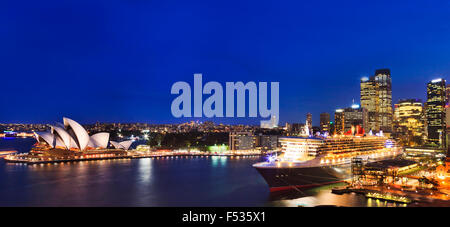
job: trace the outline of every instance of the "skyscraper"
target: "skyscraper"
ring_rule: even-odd
[[[335,119],[334,117],[335,125],[335,130],[334,134],[335,134],[339,135],[344,133],[344,109],[336,109],[335,114]]]
[[[363,108],[361,108],[357,105],[353,105],[352,107],[344,109],[344,132],[346,132],[352,129],[352,126],[356,126],[358,125],[362,127],[363,129],[367,130],[367,121],[368,123],[367,114],[367,110]]]
[[[448,151],[450,143],[450,84],[447,84],[446,87],[446,98],[445,113],[446,133],[446,139],[447,153],[447,157],[450,157],[450,152]]]
[[[325,132],[330,132],[330,114],[325,112],[320,114],[320,131]]]
[[[447,84],[446,87],[446,105],[448,105],[450,101],[450,84]]]
[[[353,106],[348,108],[342,109],[337,109],[335,112],[335,126],[336,134],[343,134],[347,132],[353,128],[351,127],[354,127],[358,125],[361,126],[367,133],[368,117],[367,110],[363,108],[360,108],[359,105],[351,105]]]
[[[368,78],[366,77],[361,79],[361,107],[367,110],[368,118],[368,128],[371,130],[377,131],[381,130],[385,132],[392,132],[392,122],[393,118],[392,101],[391,75],[389,69],[379,69],[375,71],[375,75]]]
[[[445,131],[446,127],[445,116],[446,92],[445,80],[441,79],[437,79],[430,81],[427,85],[427,99],[425,112],[426,116],[428,142],[434,144],[445,146]]]
[[[423,109],[422,103],[420,99],[405,99],[399,101],[395,106],[394,118],[395,130],[398,136],[405,144],[414,145],[421,145],[422,141],[422,137],[424,134]]]
[[[368,126],[369,130],[378,131],[380,130],[379,121],[379,92],[378,85],[375,81],[374,77],[369,78],[365,77],[361,79],[361,85],[360,83],[361,89],[360,98],[361,106],[367,110],[368,114]]]

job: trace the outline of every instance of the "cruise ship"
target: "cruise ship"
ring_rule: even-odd
[[[330,137],[283,137],[279,139],[282,147],[282,154],[277,157],[270,157],[268,161],[254,164],[253,166],[263,177],[269,186],[271,191],[289,190],[298,188],[311,187],[340,182],[345,180],[351,178],[351,162],[353,158],[360,158],[365,162],[371,162],[386,159],[390,159],[403,153],[403,149],[397,145],[395,141],[389,139],[381,133],[377,135],[355,134],[334,136]]]

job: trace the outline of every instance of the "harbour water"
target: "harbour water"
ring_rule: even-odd
[[[354,194],[337,195],[330,193],[333,185],[286,193],[276,194],[270,193],[264,180],[251,165],[260,161],[264,157],[185,157],[173,158],[156,158],[90,161],[66,163],[31,165],[7,163],[0,159],[0,206],[187,206],[318,206],[322,205],[343,206],[404,206],[399,204],[383,202],[378,200],[367,199],[363,196]],[[22,153],[27,152],[36,141],[32,138],[1,138],[0,143],[0,149],[15,149]]]

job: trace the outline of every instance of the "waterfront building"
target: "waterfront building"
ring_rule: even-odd
[[[422,144],[422,138],[424,135],[423,108],[423,105],[420,99],[403,99],[398,102],[395,106],[394,117],[394,122],[395,128],[394,132],[396,133],[397,137],[401,139],[405,145],[414,146]]]
[[[320,131],[323,132],[330,132],[330,114],[325,112],[320,114]]]
[[[234,151],[237,150],[250,150],[255,148],[256,141],[256,137],[254,136],[252,132],[230,132],[229,137],[229,146],[230,150]]]
[[[126,141],[121,142],[109,141],[109,133],[102,132],[89,136],[88,132],[77,122],[71,119],[63,117],[63,124],[50,125],[50,131],[46,132],[35,132],[35,136],[38,143],[43,144],[51,149],[64,150],[78,151],[83,152],[88,150],[97,149],[106,149],[109,143],[118,149],[128,150],[133,141],[132,140]]]
[[[367,128],[370,130],[377,131],[381,130],[384,132],[392,132],[392,123],[393,119],[392,100],[391,74],[389,69],[379,69],[375,71],[375,75],[370,77],[365,77],[361,79],[360,92],[361,107],[367,110],[368,114],[368,124]]]
[[[278,140],[279,136],[277,135],[260,135],[256,136],[256,145],[254,145],[262,150],[266,150],[264,151],[276,149],[278,146]]]
[[[357,179],[357,182],[352,182],[361,185],[371,185],[378,184],[376,185],[390,184],[394,183],[399,176],[400,175],[407,173],[407,172],[418,168],[420,166],[415,161],[403,159],[388,159],[375,162],[371,162],[364,164],[360,167],[361,171],[354,171],[353,180]],[[401,180],[406,180],[405,178]]]
[[[231,132],[229,135],[229,146],[230,150],[234,151],[239,150],[252,150],[257,148],[263,150],[272,150],[278,148],[278,135],[262,135],[264,134],[255,135],[251,132]]]
[[[150,147],[149,145],[145,145],[141,144],[142,145],[139,145],[136,147],[136,151],[142,152],[146,152],[150,151]]]
[[[407,157],[436,157],[438,158],[444,156],[445,152],[446,151],[441,148],[432,147],[426,146],[421,146],[417,147],[404,147]]]
[[[446,119],[445,115],[446,93],[445,79],[436,79],[431,81],[427,85],[427,99],[425,111],[426,116],[427,130],[427,139],[428,143],[437,145],[445,147],[445,141]]]
[[[34,134],[37,141],[32,147],[29,153],[14,155],[9,155],[4,158],[8,162],[31,163],[37,164],[42,163],[62,162],[73,161],[123,158],[128,157],[128,150],[133,141],[114,142],[109,140],[110,136],[109,133],[104,132],[96,133],[90,136],[83,126],[82,126],[77,122],[68,118],[63,118],[63,124],[50,125],[50,131],[44,132],[35,132]],[[115,148],[107,148],[110,143]]]

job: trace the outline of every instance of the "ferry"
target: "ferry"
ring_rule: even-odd
[[[275,157],[269,157],[267,161],[254,164],[253,166],[262,176],[270,187],[270,191],[290,190],[294,189],[319,186],[334,183],[342,182],[351,178],[351,163],[353,158],[359,158],[365,162],[370,162],[393,158],[403,153],[403,148],[397,145],[395,141],[384,136],[382,132],[377,135],[367,134],[362,133],[358,134],[353,132],[342,135],[327,137],[322,136],[310,137],[283,137],[279,139],[282,147],[282,155]]]

